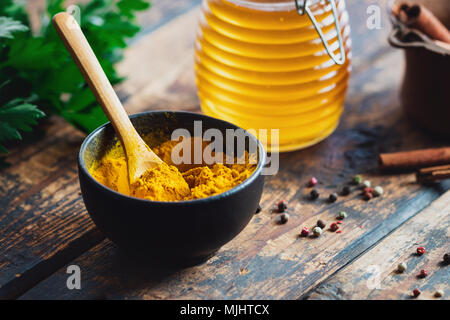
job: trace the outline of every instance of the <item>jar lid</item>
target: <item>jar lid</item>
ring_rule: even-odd
[[[332,60],[338,65],[342,65],[345,63],[346,59],[345,51],[337,12],[336,1],[338,0],[225,0],[236,5],[258,10],[273,11],[296,10],[299,15],[307,14],[311,20],[324,46],[326,51]],[[311,9],[312,6],[319,3],[329,3],[331,7],[334,19],[335,28],[336,28],[340,52],[339,57],[333,51],[326,40],[320,25],[316,19]]]
[[[296,8],[297,12],[301,15],[307,14],[310,18],[315,28],[318,33],[327,52],[331,59],[338,65],[342,65],[345,63],[346,59],[345,51],[343,41],[339,24],[339,19],[336,6],[335,0],[323,0],[324,2],[328,2],[330,3],[334,19],[335,28],[336,28],[339,45],[340,51],[340,56],[338,57],[330,47],[324,35],[322,30],[313,13],[310,8],[311,5],[317,3],[319,0],[295,0]]]
[[[295,0],[225,0],[239,6],[257,10],[270,11],[279,11],[296,10]],[[319,3],[324,0],[309,0],[309,5],[313,5]]]

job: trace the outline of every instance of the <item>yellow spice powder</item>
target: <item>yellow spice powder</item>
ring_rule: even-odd
[[[100,161],[95,161],[89,170],[92,176],[98,181],[111,189],[130,196],[156,201],[177,201],[204,198],[222,193],[238,185],[251,176],[256,166],[248,162],[248,154],[245,155],[246,164],[224,164],[218,163],[211,165],[190,165],[186,164],[174,165],[171,159],[172,148],[179,142],[176,141],[168,141],[152,149],[165,163],[148,171],[137,181],[130,186],[128,182],[128,175],[126,157],[119,141],[113,146]],[[178,179],[177,175],[181,175],[183,179]]]

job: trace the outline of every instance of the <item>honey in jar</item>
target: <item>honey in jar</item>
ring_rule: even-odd
[[[275,146],[269,136],[265,141],[271,150],[288,151],[304,148],[323,140],[333,132],[338,125],[345,98],[350,70],[350,29],[344,0],[321,1],[317,0],[303,1],[297,0],[203,0],[196,41],[195,66],[197,88],[202,110],[205,114],[231,122],[246,129],[279,129],[279,140]],[[308,7],[300,7],[305,2]]]

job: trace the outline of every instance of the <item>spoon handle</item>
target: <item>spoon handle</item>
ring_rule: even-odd
[[[62,40],[70,53],[108,118],[111,122],[120,138],[127,152],[133,150],[133,145],[142,141],[132,124],[127,114],[115,92],[80,27],[72,15],[62,12],[55,15],[53,19],[53,23]]]

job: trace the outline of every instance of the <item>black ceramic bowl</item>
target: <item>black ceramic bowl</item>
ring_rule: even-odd
[[[124,195],[108,188],[96,181],[88,171],[94,160],[99,158],[118,140],[111,125],[107,123],[94,131],[85,139],[81,147],[78,158],[80,187],[87,210],[96,225],[105,235],[122,249],[153,260],[172,263],[193,264],[203,261],[212,255],[222,246],[241,232],[251,219],[259,203],[263,188],[264,177],[261,173],[266,159],[264,149],[254,136],[249,137],[258,145],[258,162],[256,170],[246,181],[232,189],[218,195],[202,199],[176,202],[160,202],[144,200]],[[140,113],[130,116],[132,123],[141,135],[151,135],[161,142],[169,139],[172,131],[179,128],[187,129],[194,137],[194,121],[202,120],[202,132],[210,128],[215,128],[223,132],[227,129],[239,129],[234,125],[221,120],[198,114],[183,112],[169,112],[160,111]]]

